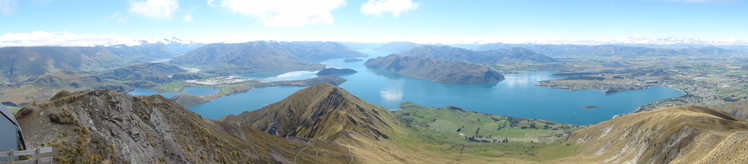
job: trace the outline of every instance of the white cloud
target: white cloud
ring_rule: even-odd
[[[415,3],[410,0],[368,0],[361,8],[361,13],[368,15],[379,16],[386,13],[391,13],[394,17],[399,17],[401,12],[405,12],[410,10],[414,10],[418,8],[419,4]]]
[[[240,14],[254,18],[261,22],[265,27],[293,27],[316,24],[333,24],[335,18],[331,15],[330,11],[345,5],[343,0],[208,0],[209,4],[215,5],[227,8],[234,13]]]
[[[183,18],[184,21],[187,22],[192,22],[193,20],[192,16],[190,14],[186,14]]]
[[[176,0],[147,0],[143,1],[130,1],[130,7],[129,11],[139,15],[156,19],[163,19],[172,20],[172,14],[177,10],[179,6]]]
[[[14,11],[16,6],[18,5],[18,0],[0,0],[0,13],[4,14],[8,14]]]

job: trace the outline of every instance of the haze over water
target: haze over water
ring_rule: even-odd
[[[538,81],[559,79],[549,76],[554,71],[540,71],[516,74],[505,74],[506,79],[497,83],[489,84],[444,84],[378,69],[367,68],[362,64],[366,61],[347,63],[342,59],[331,59],[318,62],[328,67],[341,68],[350,68],[359,72],[355,74],[340,76],[349,80],[338,86],[369,102],[391,110],[397,110],[401,102],[407,101],[426,106],[442,107],[450,105],[458,106],[466,110],[514,117],[543,119],[558,122],[584,125],[597,123],[611,119],[614,115],[632,112],[641,106],[653,101],[681,96],[682,92],[671,88],[657,87],[640,90],[626,91],[613,94],[605,94],[600,90],[585,90],[573,91],[534,86]],[[281,100],[294,92],[307,87],[289,86],[280,86],[276,87],[256,88],[244,93],[239,93],[214,99],[210,102],[187,108],[205,117],[212,119],[218,119],[229,114],[238,114],[244,111],[251,111]],[[285,80],[298,80],[310,78],[309,72],[298,72],[296,73],[266,73],[241,75],[247,77],[260,78],[264,80],[280,79]],[[385,52],[369,51],[362,51],[371,55],[362,59],[366,59],[389,54]],[[602,106],[598,108],[584,109],[587,105]]]

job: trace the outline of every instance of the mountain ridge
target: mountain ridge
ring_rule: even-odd
[[[573,144],[581,149],[574,156],[560,160],[561,163],[574,163],[584,161],[590,161],[620,163],[712,163],[718,161],[732,163],[741,163],[746,162],[747,153],[745,144],[748,143],[748,122],[734,117],[722,111],[707,108],[691,106],[680,106],[655,109],[651,111],[628,114],[589,127],[575,132],[567,139],[567,146]],[[718,157],[734,157],[723,159]]]
[[[484,44],[476,50],[482,50],[482,51],[502,49],[513,47],[521,47],[533,51],[557,57],[597,57],[601,56],[608,57],[622,57],[626,58],[647,57],[674,56],[710,57],[724,58],[725,57],[739,57],[748,55],[748,54],[744,52],[713,47],[696,47],[674,48],[656,48],[644,47],[633,45],[629,46],[625,45],[559,45],[537,44],[512,44],[494,43],[492,44]]]
[[[63,91],[54,96],[51,100],[26,106],[16,115],[31,148],[39,146],[52,146],[55,150],[53,154],[55,161],[62,163],[152,163],[156,162],[169,163],[228,163],[232,162],[249,163],[285,163],[298,162],[307,163],[320,162],[340,163],[350,161],[347,157],[346,148],[329,142],[319,142],[300,139],[295,141],[276,137],[252,127],[218,122],[204,118],[159,95],[134,97],[116,90],[97,90],[72,93]],[[320,154],[310,151],[302,152],[297,149],[314,144],[316,150],[326,152]]]
[[[400,124],[396,118],[396,116],[386,109],[368,103],[359,98],[354,96],[343,89],[327,83],[321,83],[302,90],[298,91],[285,99],[262,108],[253,111],[243,112],[238,115],[228,115],[218,120],[219,122],[234,123],[244,123],[260,129],[274,135],[282,137],[301,136],[301,137],[324,140],[335,140],[353,130],[358,131],[357,136],[365,136],[377,139],[389,139],[387,132],[392,131],[390,124]]]
[[[0,77],[0,81],[7,81],[12,82],[25,80],[31,77],[48,73],[67,71],[96,70],[101,69],[122,67],[128,64],[146,62],[150,61],[156,58],[174,55],[174,53],[165,48],[163,44],[156,44],[152,45],[132,46],[117,46],[75,47],[53,47],[49,46],[39,47],[8,47],[0,48]]]
[[[513,63],[534,62],[543,63],[556,62],[557,60],[542,54],[538,54],[523,48],[515,47],[508,49],[503,49],[484,51],[476,51],[467,49],[448,46],[443,46],[425,45],[410,49],[410,50],[400,53],[399,55],[405,56],[426,57],[446,61],[456,61],[467,62],[485,65],[490,67],[502,63]]]

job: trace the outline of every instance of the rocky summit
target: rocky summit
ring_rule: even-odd
[[[286,137],[296,136],[324,140],[332,140],[342,137],[353,135],[378,139],[386,139],[390,137],[384,133],[392,131],[392,126],[400,124],[396,116],[386,109],[369,103],[353,95],[342,89],[327,83],[321,83],[295,93],[285,99],[257,110],[245,112],[238,115],[228,115],[218,120],[227,123],[242,123],[250,125],[277,136]]]

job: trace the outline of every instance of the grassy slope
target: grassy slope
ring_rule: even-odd
[[[554,158],[572,155],[571,157],[561,159],[555,162],[562,163],[576,163],[603,162],[622,163],[626,162],[641,163],[744,163],[748,154],[745,146],[748,142],[748,123],[744,120],[738,119],[724,112],[712,109],[692,106],[681,106],[677,107],[660,108],[650,111],[630,114],[618,117],[612,120],[603,122],[575,132],[565,141],[548,148],[540,152]]]
[[[552,131],[566,137],[571,131],[582,128],[581,126],[555,123],[542,120],[514,118],[502,116],[465,111],[457,107],[452,106],[444,108],[424,107],[408,102],[401,104],[401,109],[394,112],[403,120],[407,122],[406,126],[407,132],[394,137],[392,141],[397,141],[402,149],[412,151],[444,163],[542,163],[544,160],[568,156],[567,154],[557,155],[559,154],[538,153],[548,146],[537,141],[550,143],[556,141],[559,137],[550,137],[549,130],[537,129],[521,129],[522,125],[529,127],[529,123],[535,123],[539,128],[548,123],[552,123],[551,128],[560,128]],[[504,139],[505,132],[510,142],[498,143],[473,142],[465,139],[466,136],[473,136],[475,131],[480,126],[479,135],[501,135],[500,139]],[[499,126],[505,126],[513,121],[513,125],[497,130]],[[462,132],[465,136],[461,135],[455,130],[464,127]],[[565,133],[563,129],[569,129]]]

